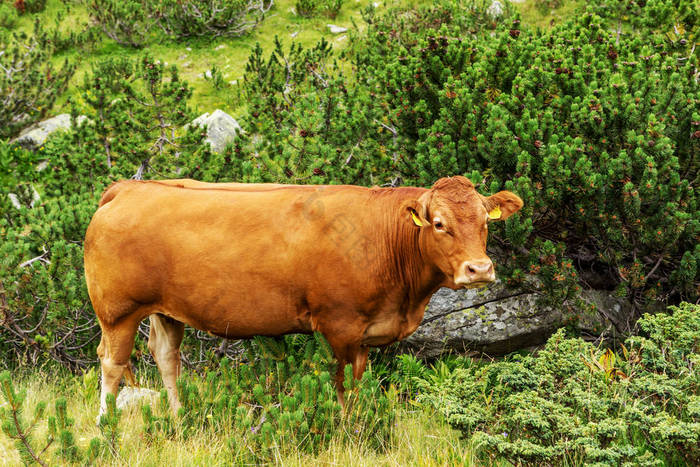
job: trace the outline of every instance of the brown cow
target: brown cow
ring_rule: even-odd
[[[227,338],[241,338],[321,331],[332,347],[339,364],[336,382],[341,402],[343,367],[351,362],[355,379],[364,373],[369,347],[390,344],[411,334],[420,325],[429,297],[440,287],[460,288],[480,286],[495,279],[493,265],[486,253],[488,220],[504,220],[522,207],[521,199],[507,190],[488,197],[480,195],[469,180],[460,176],[438,180],[432,188],[368,188],[353,186],[318,186],[211,184],[187,180],[157,181],[120,181],[107,189],[87,230],[85,241],[85,273],[89,293],[103,333],[98,349],[102,370],[101,412],[105,410],[106,393],[116,394],[128,364],[139,322],[150,315],[151,327],[148,345],[158,365],[174,412],[179,408],[175,383],[180,371],[180,347],[185,324]]]

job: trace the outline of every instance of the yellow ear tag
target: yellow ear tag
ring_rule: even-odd
[[[415,212],[411,210],[411,216],[413,221],[417,226],[422,227],[423,225],[423,224],[419,218],[417,216]]]
[[[500,209],[500,206],[497,206],[494,208],[489,212],[488,213],[488,217],[493,220],[496,220],[501,218],[502,213]]]

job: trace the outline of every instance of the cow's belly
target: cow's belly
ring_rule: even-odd
[[[293,293],[261,287],[248,288],[244,277],[227,288],[217,288],[204,284],[195,284],[187,288],[173,289],[163,297],[162,306],[165,314],[196,328],[222,337],[233,338],[244,338],[260,335],[276,336],[290,333],[311,331],[308,314],[301,306]]]

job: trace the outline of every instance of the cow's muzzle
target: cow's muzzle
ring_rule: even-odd
[[[482,286],[495,280],[495,273],[492,261],[488,259],[481,260],[465,261],[460,267],[455,277],[454,281],[457,285],[467,287],[469,288]]]

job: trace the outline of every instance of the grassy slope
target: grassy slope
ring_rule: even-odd
[[[351,445],[335,442],[326,450],[315,456],[294,452],[276,456],[275,463],[293,466],[322,465],[395,466],[415,465],[432,466],[475,465],[474,460],[465,442],[459,439],[459,434],[438,419],[407,404],[400,412],[392,445],[388,451],[379,453],[358,445]],[[141,466],[167,465],[172,467],[198,465],[227,465],[227,440],[232,434],[224,432],[212,436],[212,431],[203,431],[186,440],[158,438],[155,442],[150,442],[142,436],[142,420],[139,408],[135,407],[124,412],[121,419],[122,440],[119,458],[111,459],[107,457],[98,465],[118,465]],[[35,405],[40,401],[48,401],[48,414],[54,414],[53,403],[58,394],[66,397],[68,416],[75,419],[76,443],[84,449],[92,438],[101,434],[95,424],[98,408],[98,390],[96,384],[91,384],[87,390],[81,390],[82,385],[80,379],[60,374],[42,374],[37,372],[15,383],[15,388],[24,387],[28,390],[25,406],[25,417],[33,413]],[[12,441],[4,435],[0,435],[0,465],[21,465],[20,459]],[[46,422],[38,426],[34,439],[45,440],[46,426]],[[160,387],[153,381],[143,381],[143,386]],[[0,394],[0,407],[5,403]]]
[[[286,46],[294,40],[306,47],[313,47],[323,36],[338,50],[348,44],[344,34],[333,35],[328,31],[327,23],[352,28],[354,20],[359,27],[362,23],[360,11],[377,0],[346,0],[337,18],[332,20],[323,16],[309,19],[302,18],[293,13],[296,0],[275,0],[275,5],[261,25],[250,34],[239,38],[191,39],[183,41],[163,40],[162,35],[154,34],[144,49],[139,50],[122,46],[105,37],[92,50],[68,52],[58,57],[56,61],[68,58],[78,63],[77,72],[66,95],[57,100],[53,114],[69,111],[66,102],[69,97],[77,93],[77,85],[82,82],[85,72],[90,69],[91,63],[108,56],[123,56],[136,57],[146,51],[165,63],[177,65],[182,78],[190,83],[194,91],[191,103],[199,112],[212,111],[219,108],[236,116],[241,115],[245,108],[235,97],[232,86],[219,90],[203,78],[203,73],[214,65],[221,71],[226,82],[241,80],[251,50],[258,42],[268,54],[273,48],[275,35],[279,37]],[[559,9],[545,14],[537,8],[532,0],[521,3],[514,3],[515,7],[521,12],[524,23],[543,27],[547,27],[560,21],[582,4],[582,0],[565,0]],[[88,11],[79,3],[73,5],[60,26],[64,30],[73,30],[88,23]],[[48,0],[46,10],[38,15],[47,27],[53,27],[58,13],[66,8],[61,0]],[[390,0],[379,2],[379,9],[394,5],[416,5],[430,3],[426,0]],[[27,31],[32,29],[34,15],[23,15],[15,28]]]
[[[562,0],[559,8],[547,11],[539,9],[533,0],[526,0],[519,3],[514,3],[514,5],[521,15],[522,21],[525,24],[545,28],[561,23],[565,19],[573,15],[577,9],[584,6],[586,2],[582,0]]]
[[[194,90],[192,102],[201,112],[210,111],[219,108],[235,115],[242,108],[241,104],[229,96],[235,95],[230,88],[217,91],[210,82],[201,76],[214,65],[221,71],[226,82],[242,79],[249,54],[258,41],[267,53],[273,49],[275,36],[279,37],[286,46],[294,40],[306,47],[313,47],[323,36],[337,48],[342,48],[348,41],[344,34],[331,34],[326,24],[331,24],[351,28],[353,18],[357,24],[361,23],[360,11],[369,4],[370,0],[346,0],[338,16],[332,20],[324,16],[308,19],[302,18],[292,13],[297,0],[275,0],[275,5],[266,18],[251,34],[238,38],[190,39],[179,42],[171,40],[162,40],[162,35],[154,34],[144,49],[139,50],[122,46],[105,37],[87,54],[79,51],[67,53],[58,58],[68,57],[79,64],[67,95],[58,100],[54,113],[69,111],[65,105],[67,97],[76,93],[76,85],[82,82],[83,76],[93,62],[108,56],[122,56],[137,57],[145,51],[167,64],[176,64],[182,78],[190,83]],[[76,3],[61,24],[61,28],[72,28],[88,22],[88,13],[82,5]],[[48,27],[53,27],[56,14],[65,8],[61,0],[48,0],[46,10],[39,15]],[[20,20],[16,28],[28,31],[32,29],[33,15],[24,15]],[[403,4],[421,3],[403,0]],[[292,39],[293,32],[298,34]]]

